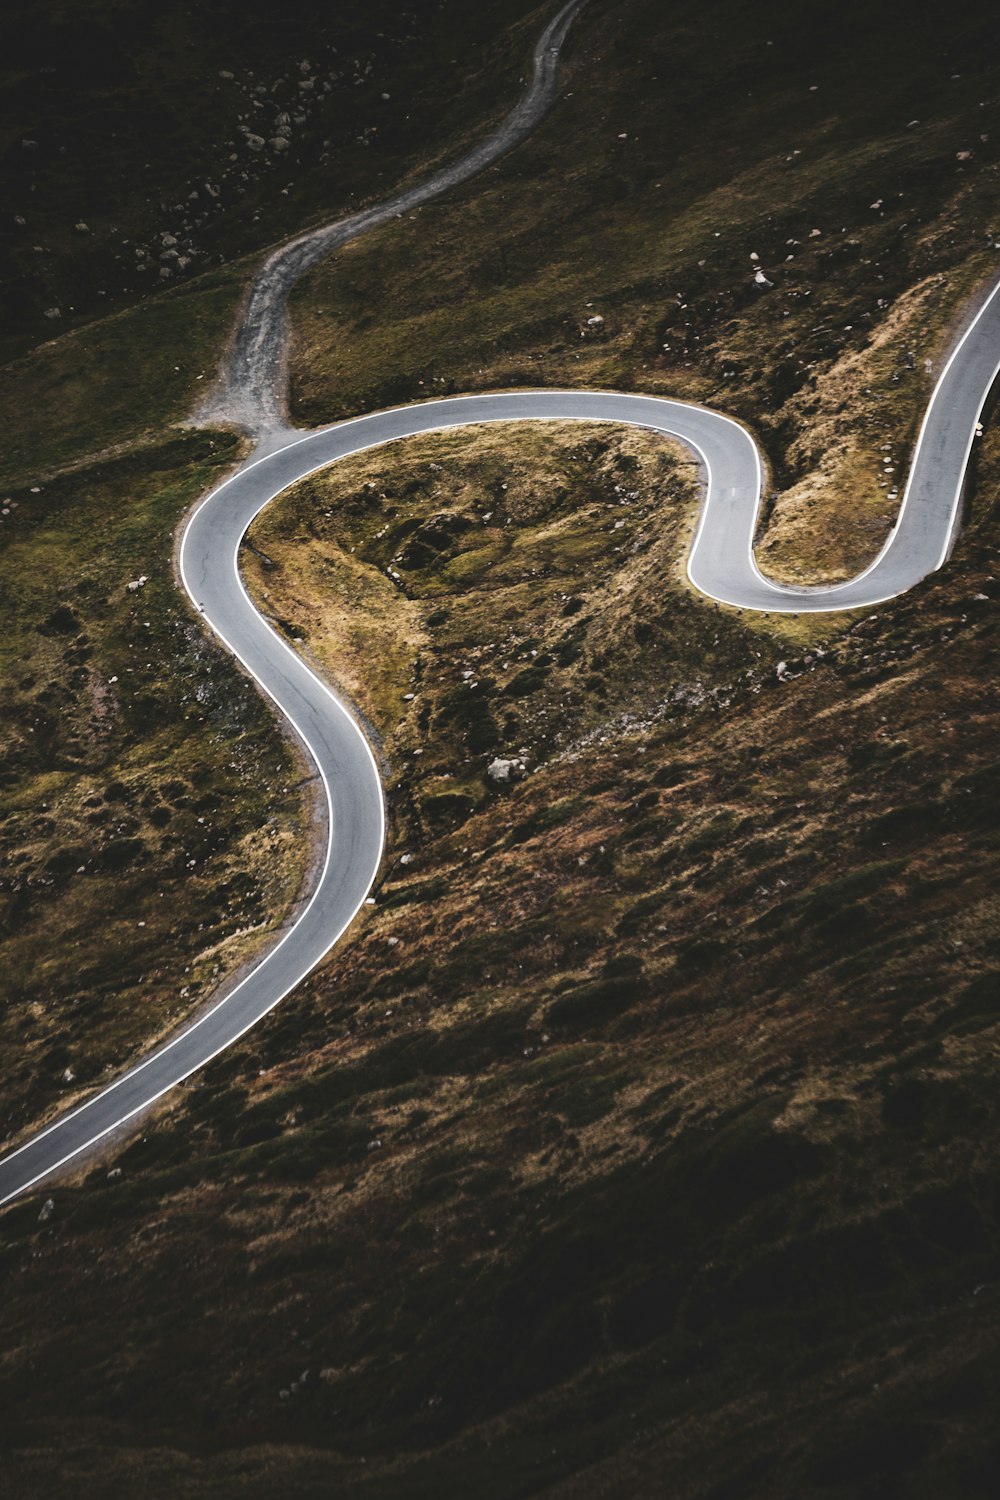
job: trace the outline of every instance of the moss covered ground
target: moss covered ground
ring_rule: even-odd
[[[495,758],[512,760],[515,779],[558,755],[574,757],[694,704],[728,702],[759,691],[781,660],[806,648],[821,652],[840,619],[803,621],[707,607],[687,582],[682,561],[698,515],[697,471],[689,453],[651,433],[594,423],[494,425],[413,440],[342,463],[288,491],[252,527],[244,563],[259,607],[305,649],[361,709],[383,752],[399,840],[415,844],[482,805],[497,782],[488,772]],[[578,807],[567,801],[564,822]]]
[[[36,1198],[7,1213],[3,1255],[19,1294],[5,1313],[4,1407],[17,1432],[19,1494],[42,1495],[139,1479],[152,1494],[631,1495],[746,1495],[986,1495],[992,1463],[999,1210],[995,1191],[996,853],[997,440],[982,451],[972,521],[949,568],[876,616],[837,620],[810,652],[723,611],[703,610],[716,632],[756,640],[761,659],[749,676],[704,640],[692,695],[689,622],[668,576],[659,616],[643,607],[642,507],[614,492],[623,464],[660,508],[664,535],[683,519],[690,491],[674,454],[645,434],[525,429],[502,460],[493,434],[426,439],[301,485],[256,536],[273,562],[254,582],[320,662],[329,651],[348,687],[359,656],[385,654],[361,701],[385,740],[395,817],[387,879],[351,939],[277,1013],[185,1090],[173,1113],[78,1186],[58,1188],[43,1224]],[[552,634],[553,660],[516,696],[507,692],[529,663],[484,673],[473,652],[498,634],[510,597]],[[508,704],[523,717],[530,775],[505,788],[481,777]],[[517,536],[560,532],[560,486],[577,486],[571,545],[525,587]],[[593,706],[573,687],[591,652],[620,644],[605,730],[587,731]],[[501,471],[514,535],[495,573],[473,566]],[[451,706],[476,680],[499,727],[489,747]],[[625,576],[647,634],[639,647],[625,607],[601,612]],[[74,1319],[53,1324],[44,1310],[70,1275]],[[577,620],[580,658],[558,660],[558,633]],[[585,602],[569,615],[545,613],[552,593]],[[669,712],[639,717],[654,681]],[[456,514],[480,517],[475,533],[442,523]]]
[[[243,15],[235,39],[225,9],[184,16],[170,6],[141,15],[69,4],[55,17],[14,7],[0,77],[0,114],[7,129],[2,190],[5,323],[0,385],[6,424],[0,459],[0,695],[8,728],[0,772],[3,813],[0,942],[6,1077],[0,1132],[6,1140],[104,1076],[197,1006],[287,915],[310,861],[301,767],[240,675],[195,626],[175,584],[171,558],[175,531],[188,506],[236,462],[241,450],[230,434],[193,435],[184,425],[212,380],[258,250],[309,215],[324,217],[351,204],[363,179],[369,197],[417,169],[416,139],[430,156],[490,116],[513,91],[533,17],[505,32],[488,6],[465,20],[466,69],[435,135],[424,118],[438,80],[457,66],[442,42],[443,11],[405,17],[391,35],[375,10],[344,7],[311,38],[326,56],[354,55],[282,162],[300,175],[296,194],[275,192],[275,151],[263,153],[253,191],[236,176],[222,196],[171,206],[187,176],[205,174],[227,108],[274,110],[302,35],[285,13],[280,49],[268,17]],[[175,229],[182,212],[207,249],[168,281],[134,272],[112,296],[103,292],[158,220]],[[381,128],[362,152],[351,127],[377,100]],[[393,114],[376,85],[402,90]],[[46,321],[41,308],[63,303],[65,317]],[[268,82],[255,107],[253,94],[266,61]],[[102,66],[86,70],[81,59],[104,50]],[[412,137],[402,127],[406,110],[420,128]]]
[[[2,1130],[7,1139],[55,1105],[72,1099],[193,1008],[283,917],[308,859],[300,822],[300,772],[253,689],[207,640],[177,591],[171,565],[172,535],[181,514],[232,462],[236,445],[229,435],[175,437],[10,495],[0,543],[0,699],[6,729],[0,768],[0,924],[4,973],[0,1030],[5,1060]]]
[[[326,9],[298,0],[276,9],[260,0],[247,0],[236,17],[226,0],[191,6],[177,0],[140,8],[126,0],[63,0],[57,7],[14,0],[7,6],[0,74],[0,350],[5,361],[54,336],[170,292],[300,229],[371,201],[507,109],[515,96],[526,50],[543,23],[544,9],[528,0],[487,0],[473,8],[454,0],[418,0],[404,8],[388,0],[348,1]]]
[[[915,591],[867,615],[796,621],[715,609],[689,592],[680,562],[696,499],[685,456],[649,435],[601,427],[486,429],[398,444],[300,484],[253,531],[244,571],[263,606],[363,710],[384,761],[392,817],[390,851],[374,901],[321,971],[108,1158],[6,1210],[0,1225],[0,1465],[14,1500],[66,1495],[460,1497],[592,1500],[993,1496],[998,1423],[997,756],[1000,442],[987,423],[955,558]],[[948,19],[917,6],[902,32],[883,6],[659,8],[633,1],[586,12],[556,122],[479,184],[343,254],[302,291],[295,396],[310,421],[433,390],[550,381],[660,388],[732,409],[762,435],[778,494],[763,545],[769,566],[811,576],[849,571],[877,544],[934,366],[965,295],[993,263],[994,17],[978,6]],[[17,926],[3,952],[26,997],[2,1016],[13,1120],[44,1111],[81,1077],[165,1022],[187,986],[241,955],[239,931],[291,900],[294,769],[254,698],[165,595],[172,519],[235,455],[230,439],[160,437],[40,483],[33,448],[2,523],[12,562],[3,699],[11,724],[6,865],[30,890],[1,892]],[[100,901],[112,907],[120,985],[97,960]],[[100,445],[146,430],[128,413]],[[506,784],[488,774],[494,758],[522,761]]]
[[[664,7],[656,0],[630,0],[622,6],[590,5],[580,18],[558,110],[518,153],[466,188],[351,246],[312,273],[293,296],[297,345],[291,377],[295,410],[309,424],[429,394],[520,384],[613,387],[689,396],[749,421],[765,449],[774,485],[761,562],[780,577],[828,580],[856,572],[877,550],[896,512],[902,468],[935,367],[972,288],[998,266],[993,240],[1000,221],[993,16],[977,5],[953,16],[942,36],[939,7],[916,5],[903,28],[885,3],[801,8],[726,0]]]

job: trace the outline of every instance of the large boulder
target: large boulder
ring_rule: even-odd
[[[526,771],[526,763],[521,757],[497,757],[489,765],[487,769],[487,776],[496,785],[508,785],[520,779]]]

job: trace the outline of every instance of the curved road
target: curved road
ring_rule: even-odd
[[[492,134],[418,184],[381,203],[304,234],[283,245],[268,258],[253,282],[230,348],[225,356],[218,386],[199,414],[203,424],[232,422],[261,439],[267,435],[287,433],[286,406],[287,295],[299,279],[335,249],[425,203],[468,180],[515,147],[533,131],[554,102],[561,49],[572,23],[587,0],[566,0],[535,44],[531,79],[521,98]]]
[[[408,436],[481,422],[540,420],[603,420],[649,428],[677,438],[699,457],[705,485],[701,517],[688,562],[689,579],[707,596],[739,607],[790,612],[839,610],[872,605],[909,589],[946,559],[958,525],[963,482],[978,420],[1000,365],[1000,283],[987,294],[944,369],[926,413],[896,525],[877,560],[856,579],[831,588],[797,588],[771,583],[756,568],[751,547],[760,504],[762,463],[751,435],[731,418],[685,403],[633,394],[592,391],[523,391],[452,398],[379,412],[294,438],[247,465],[202,501],[184,531],[180,560],[183,583],[207,621],[289,720],[318,770],[326,797],[326,856],[317,888],[293,928],[221,1002],[121,1078],[0,1161],[0,1205],[23,1192],[133,1117],[237,1039],[281,1001],[333,946],[364,902],[381,861],[385,823],[380,780],[370,747],[346,708],[256,612],[239,577],[238,554],[246,529],[258,512],[289,485],[340,458]]]

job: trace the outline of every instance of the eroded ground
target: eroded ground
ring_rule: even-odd
[[[8,497],[0,542],[0,707],[6,728],[0,761],[0,990],[4,1083],[0,1135],[6,1139],[108,1075],[192,1009],[281,923],[304,876],[309,852],[301,821],[301,770],[254,690],[208,640],[179,595],[170,561],[173,530],[186,507],[234,461],[234,440],[218,435],[179,438],[38,486],[21,486]]]
[[[684,599],[655,549],[690,511],[687,471],[651,436],[610,430],[511,434],[423,440],[302,485],[255,536],[276,564],[257,579],[310,650],[334,651],[348,680],[361,653],[382,663],[366,705],[393,769],[394,840],[385,884],[346,944],[278,1012],[178,1096],[170,1115],[77,1189],[60,1187],[42,1224],[36,1198],[5,1217],[5,1263],[19,1290],[6,1315],[5,1402],[19,1424],[24,1494],[138,1474],[152,1493],[240,1495],[250,1471],[256,1493],[654,1495],[713,1496],[737,1474],[748,1495],[843,1495],[885,1474],[907,1496],[986,1494],[995,1385],[996,907],[997,450],[983,451],[973,525],[946,571],[876,615],[832,622],[820,653],[767,635],[770,626]],[[482,777],[513,712],[531,773],[507,788]],[[41,1311],[72,1267],[75,1320],[53,1328]],[[508,631],[537,642],[484,668],[473,652]],[[539,530],[553,540],[548,569],[530,570],[517,538]],[[607,715],[572,692],[583,671],[607,683]],[[626,718],[656,683],[669,711],[640,723]],[[54,1432],[81,1434],[68,1459],[44,1455]],[[722,647],[735,640],[762,655],[750,671]],[[559,661],[559,645],[575,627],[580,657]],[[591,659],[614,639],[621,651],[602,669]],[[132,1446],[158,1433],[155,1464]],[[496,557],[496,573],[475,566],[484,546]],[[700,692],[691,696],[693,624]],[[629,580],[607,620],[600,606]],[[635,500],[616,492],[624,465]]]
[[[850,576],[872,559],[892,523],[920,414],[970,292],[999,268],[993,242],[1000,229],[997,100],[991,21],[973,7],[942,32],[938,13],[918,8],[902,30],[891,8],[876,5],[809,11],[771,3],[751,8],[724,0],[665,10],[658,0],[634,0],[610,11],[592,4],[582,14],[567,57],[566,90],[557,109],[525,147],[480,180],[349,247],[312,273],[293,296],[292,410],[307,425],[428,395],[518,385],[595,386],[690,397],[748,421],[767,454],[774,492],[760,561],[776,578],[830,581]]]
[[[382,743],[393,819],[385,882],[341,949],[293,998],[86,1176],[14,1204],[0,1225],[3,1482],[12,1495],[281,1495],[643,1497],[992,1497],[997,1457],[997,747],[998,444],[979,449],[970,521],[953,562],[925,585],[869,616],[798,623],[719,611],[688,592],[680,559],[696,505],[686,460],[647,435],[582,429],[426,439],[302,485],[256,531],[246,571],[269,609],[361,706]],[[966,294],[996,266],[995,19],[985,6],[948,17],[917,7],[903,30],[889,7],[628,6],[588,6],[567,57],[565,96],[540,135],[478,183],[342,254],[301,292],[293,394],[305,421],[454,389],[551,382],[662,390],[730,409],[762,436],[777,494],[761,546],[765,565],[794,577],[850,573],[880,544],[935,367]],[[287,910],[304,857],[297,772],[252,692],[196,632],[166,581],[176,519],[236,453],[221,435],[176,443],[163,430],[197,399],[241,288],[235,265],[52,342],[6,371],[4,687],[5,970],[15,997],[1,1017],[11,1125],[44,1111],[160,1027],[243,951],[238,934]],[[387,148],[339,138],[345,185],[411,170],[394,100]],[[274,235],[321,210],[324,165],[303,148],[296,191],[274,207]],[[496,100],[514,77],[507,48],[478,84]],[[228,252],[261,247],[237,212]],[[505,784],[488,773],[494,760],[522,761]]]

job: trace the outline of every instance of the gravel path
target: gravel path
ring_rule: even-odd
[[[493,133],[421,183],[381,203],[308,232],[283,245],[268,258],[252,284],[215,388],[195,415],[198,425],[233,424],[250,434],[262,449],[272,448],[290,431],[287,408],[288,295],[299,279],[335,249],[464,183],[519,144],[533,131],[555,101],[560,51],[571,25],[586,0],[570,0],[556,14],[534,47],[532,77],[522,97]]]
[[[905,591],[945,561],[958,524],[963,486],[982,410],[1000,368],[1000,283],[981,292],[974,315],[939,377],[922,424],[896,526],[881,553],[859,577],[832,588],[793,588],[763,579],[753,558],[753,540],[761,499],[761,457],[747,429],[721,414],[667,398],[601,391],[523,391],[448,398],[377,412],[307,434],[290,430],[284,408],[287,295],[297,278],[335,247],[470,177],[527,135],[554,99],[559,47],[584,0],[571,0],[552,21],[536,47],[532,83],[495,134],[421,185],[379,206],[303,236],[272,255],[254,283],[218,388],[201,419],[236,421],[257,439],[256,455],[200,503],[184,529],[180,558],[182,582],[205,620],[294,727],[324,786],[325,861],[316,886],[296,922],[243,979],[211,1009],[112,1083],[0,1161],[0,1205],[18,1195],[148,1110],[153,1102],[245,1033],[299,983],[347,929],[369,892],[381,859],[386,824],[378,768],[361,729],[343,704],[257,612],[239,577],[240,544],[253,517],[289,485],[341,457],[415,434],[486,421],[575,420],[625,422],[675,435],[698,457],[707,491],[688,563],[690,581],[709,597],[750,609],[795,612],[867,607]]]

